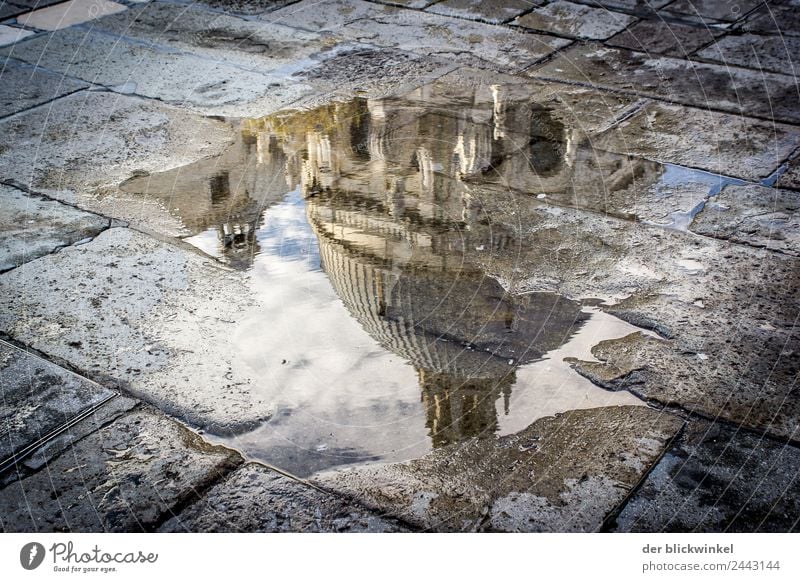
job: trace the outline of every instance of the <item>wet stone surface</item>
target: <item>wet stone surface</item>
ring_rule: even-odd
[[[345,532],[397,532],[406,531],[405,527],[392,518],[384,518],[375,513],[337,496],[291,479],[263,466],[251,463],[236,470],[223,482],[216,485],[199,500],[159,528],[160,532],[322,532],[326,533]]]
[[[696,53],[697,57],[714,61],[729,65],[793,75],[797,64],[797,56],[800,52],[800,38],[789,36],[764,36],[749,34],[724,37],[712,45]]]
[[[697,50],[712,42],[717,37],[724,34],[724,30],[714,29],[701,25],[695,26],[657,19],[658,20],[642,20],[608,40],[609,45],[622,47],[651,54],[663,54],[669,56],[685,58]]]
[[[198,255],[126,228],[111,228],[89,243],[47,257],[31,273],[15,270],[0,276],[3,308],[0,329],[50,356],[66,360],[90,377],[122,385],[131,392],[200,428],[225,433],[240,431],[271,415],[271,404],[250,393],[251,380],[246,368],[234,365],[237,355],[226,339],[253,301],[243,293],[242,279]],[[104,325],[106,321],[115,321],[115,326]]]
[[[224,449],[211,447],[194,434],[160,413],[147,410],[135,410],[79,441],[37,473],[0,488],[0,528],[7,532],[92,531],[98,532],[148,531],[158,526],[168,515],[179,507],[198,498],[200,491],[235,467],[241,461],[236,455]]]
[[[696,233],[776,250],[797,256],[800,255],[800,220],[797,215],[800,210],[800,193],[793,191],[749,185],[747,186],[728,186],[699,212],[689,229]]]
[[[625,496],[659,455],[662,448],[681,427],[680,419],[645,408],[618,407],[572,412],[538,421],[522,431],[497,440],[477,439],[438,450],[421,459],[405,463],[353,469],[316,475],[313,481],[323,487],[360,500],[375,509],[390,512],[424,529],[434,531],[598,531],[605,517]]]
[[[723,65],[707,64],[666,57],[659,57],[590,43],[572,47],[554,59],[530,71],[531,75],[540,78],[579,83],[655,97],[687,105],[717,109],[733,113],[795,123],[800,121],[797,91],[792,77],[765,72],[741,70],[733,74]]]
[[[690,425],[686,432],[661,460],[617,518],[612,530],[630,532],[786,532],[796,531],[800,522],[800,482],[800,449],[781,440],[775,441],[756,434],[706,422],[697,422]]]
[[[444,0],[433,4],[427,11],[448,16],[454,16],[496,24],[508,21],[537,5],[543,3],[542,1],[528,0],[511,0],[498,3],[494,0]]]
[[[565,1],[557,0],[523,15],[515,20],[513,24],[526,28],[541,31],[546,31],[574,38],[602,40],[612,36],[636,21],[635,17],[603,9]]]
[[[80,90],[89,86],[85,83],[80,82],[27,65],[14,60],[9,60],[4,63],[4,69],[2,75],[3,82],[0,86],[0,117],[5,117],[14,113],[26,110],[57,98]]]
[[[43,197],[30,195],[16,188],[0,184],[0,205],[3,209],[3,213],[0,217],[0,272],[6,271],[72,244],[87,242],[99,233],[109,227],[109,220],[105,218],[76,209]]]
[[[104,387],[86,380],[49,362],[4,342],[0,342],[0,386],[2,390],[2,406],[0,412],[0,463],[4,463],[15,455],[78,415],[112,397],[114,392]],[[3,473],[8,467],[2,467]]]

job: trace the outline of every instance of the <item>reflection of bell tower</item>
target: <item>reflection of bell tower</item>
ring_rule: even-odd
[[[426,411],[426,424],[434,447],[440,447],[472,437],[492,435],[498,427],[495,403],[502,394],[504,411],[508,414],[510,397],[515,377],[513,370],[500,378],[481,379],[459,378],[445,374],[420,369],[418,373],[422,394],[422,401]]]

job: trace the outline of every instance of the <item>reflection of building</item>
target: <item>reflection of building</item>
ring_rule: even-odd
[[[241,134],[239,139],[220,156],[201,160],[193,164],[154,174],[134,177],[119,186],[125,192],[157,200],[179,218],[190,235],[198,234],[212,229],[216,231],[220,258],[236,269],[248,269],[258,249],[256,234],[262,223],[262,217],[265,207],[280,201],[287,192],[283,171],[286,161],[274,140],[269,156],[258,155],[257,140],[246,134]]]

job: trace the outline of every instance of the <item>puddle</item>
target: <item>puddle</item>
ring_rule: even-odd
[[[572,370],[564,358],[590,359],[593,344],[641,330],[599,310],[596,301],[576,301],[551,293],[514,293],[513,271],[522,258],[534,252],[519,235],[530,209],[547,208],[556,189],[541,186],[568,172],[573,190],[579,137],[543,105],[501,100],[502,90],[493,87],[441,95],[424,88],[405,99],[362,100],[240,122],[240,139],[221,157],[156,175],[138,176],[121,185],[124,192],[156,199],[191,233],[184,240],[247,275],[260,308],[246,314],[231,341],[258,385],[256,397],[275,403],[275,416],[251,432],[224,438],[209,436],[300,477],[335,466],[418,458],[434,448],[474,437],[491,437],[520,431],[539,418],[573,409],[642,403],[630,394],[605,392]],[[654,180],[675,181],[676,172],[662,167]]]

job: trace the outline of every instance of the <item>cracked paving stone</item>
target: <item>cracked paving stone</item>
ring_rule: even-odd
[[[446,16],[454,16],[474,20],[478,20],[494,24],[502,23],[519,15],[537,5],[543,4],[545,0],[505,0],[501,2],[494,0],[446,0],[442,2],[437,2],[430,7],[428,11]]]
[[[0,50],[2,54],[113,89],[120,93],[131,93],[190,108],[203,113],[223,115],[245,115],[249,112],[266,113],[288,104],[307,93],[310,89],[299,83],[290,83],[284,78],[267,75],[184,53],[159,51],[149,46],[118,38],[99,32],[88,31],[77,28],[66,28],[48,35],[35,37]]]
[[[796,0],[772,0],[751,13],[740,26],[743,31],[761,34],[772,34],[782,36],[800,36],[800,12],[797,8]]]
[[[197,427],[222,436],[250,430],[271,416],[274,405],[252,392],[257,386],[244,355],[237,352],[229,338],[258,303],[250,297],[243,275],[218,265],[198,254],[126,228],[110,228],[85,245],[68,248],[0,276],[0,330],[49,356],[66,362],[90,378],[111,386],[121,385],[132,394]]]
[[[509,71],[519,71],[569,43],[570,41],[549,36],[521,32],[488,24],[358,1],[330,0],[323,2],[316,0],[304,0],[267,15],[270,22],[302,22],[301,28],[318,31],[326,30],[350,40],[448,59],[467,65],[496,68]]]
[[[356,500],[368,507],[395,515],[428,531],[597,531],[605,518],[637,483],[684,423],[676,417],[647,408],[623,406],[574,411],[538,420],[521,432],[500,438],[474,439],[438,449],[420,459],[401,463],[360,467],[317,474],[310,479],[314,484]]]
[[[676,57],[685,58],[696,50],[711,42],[717,37],[725,33],[725,31],[704,26],[694,26],[662,20],[642,20],[608,40],[609,45],[632,49],[650,54],[655,53]]]
[[[647,0],[643,3],[642,0],[576,0],[577,3],[613,10],[625,11],[637,14],[637,15],[652,16],[656,10],[663,7],[674,0]]]
[[[629,25],[636,21],[635,17],[625,14],[565,1],[558,0],[521,16],[512,23],[519,26],[537,31],[546,32],[577,38],[602,40],[610,37],[623,30]]]
[[[613,128],[593,140],[594,147],[610,151],[642,157],[665,163],[672,163],[750,180],[769,177],[800,144],[800,129],[790,125],[757,120],[741,116],[684,107],[656,102],[651,102]]]
[[[218,155],[232,141],[234,134],[229,124],[140,98],[105,92],[80,92],[58,100],[47,107],[24,112],[0,122],[0,175],[5,179],[14,181],[58,199],[107,216],[152,224],[161,231],[170,233],[180,228],[164,209],[148,207],[139,200],[108,199],[108,193],[116,191],[117,184],[135,174],[154,172],[190,163],[207,156]]]
[[[8,485],[0,490],[0,528],[7,532],[91,531],[120,532],[151,531],[183,505],[199,498],[199,491],[221,478],[241,461],[239,455],[227,449],[209,445],[198,436],[157,412],[137,410],[126,414],[108,425],[80,440],[38,472]]]
[[[19,5],[14,5],[4,1],[0,5],[0,21],[6,20],[11,18],[19,14],[29,11],[29,8]]]
[[[757,70],[770,71],[794,76],[795,61],[800,53],[800,38],[788,36],[768,36],[748,34],[734,36],[730,35],[720,39],[712,45],[698,52],[696,56],[700,58],[719,62],[723,64],[744,67]]]
[[[800,256],[800,192],[784,190],[755,185],[727,186],[706,205],[691,223],[690,230],[699,234],[738,242]]]
[[[78,24],[85,23],[105,15],[128,10],[126,6],[110,0],[69,0],[58,4],[35,10],[17,18],[18,23],[26,26],[43,30],[54,31]]]
[[[88,241],[109,226],[109,220],[40,196],[31,195],[12,187],[0,184],[0,207],[4,211],[0,215],[0,272],[6,271],[75,243]]]
[[[23,63],[9,59],[4,63],[4,67],[0,75],[0,118],[25,110],[88,87],[88,84]]]
[[[0,403],[0,461],[5,461],[76,416],[113,396],[113,391],[79,376],[10,344],[0,341],[0,392],[2,396]]]
[[[784,441],[777,441],[727,426],[700,421],[691,423],[687,431],[665,455],[617,517],[614,531],[633,532],[783,532],[798,531],[800,523],[800,449]]]
[[[165,532],[337,532],[399,532],[407,529],[390,518],[386,518],[333,494],[323,492],[257,464],[248,464],[234,471],[225,481],[214,486],[200,499],[164,524],[158,531]]]
[[[531,76],[565,82],[586,84],[607,89],[630,92],[697,107],[718,109],[745,116],[757,116],[765,119],[797,123],[800,119],[797,89],[793,78],[778,74],[740,69],[731,69],[722,65],[699,63],[667,57],[657,57],[624,49],[607,48],[591,42],[570,48],[545,64],[528,72]]]

